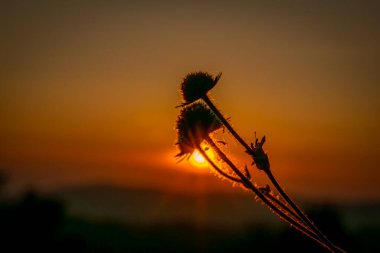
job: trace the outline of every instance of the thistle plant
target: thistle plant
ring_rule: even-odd
[[[183,102],[179,107],[182,107],[176,123],[177,136],[177,140],[176,144],[180,151],[176,157],[182,159],[191,155],[197,149],[220,176],[234,182],[251,191],[256,195],[258,200],[265,204],[268,208],[286,222],[327,249],[332,252],[346,252],[333,244],[310,220],[282,188],[274,176],[271,170],[268,154],[263,150],[263,146],[266,140],[265,136],[259,141],[255,133],[255,140],[249,146],[234,129],[223,115],[212,102],[208,96],[208,92],[217,84],[221,76],[221,73],[214,78],[210,74],[203,72],[195,72],[187,75],[181,85],[181,91]],[[271,190],[269,184],[265,187],[259,187],[252,178],[247,166],[240,170],[218,146],[213,139],[212,133],[224,126],[244,149],[246,154],[252,158],[252,165],[255,165],[258,170],[263,171],[282,198],[278,196]],[[220,168],[207,154],[201,144],[205,142],[212,149],[222,161],[226,163],[230,170]]]

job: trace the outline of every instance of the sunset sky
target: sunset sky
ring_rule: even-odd
[[[218,189],[231,188],[230,184],[222,181],[206,170],[192,167],[187,161],[176,165],[176,155],[174,123],[179,110],[174,107],[181,103],[179,85],[187,73],[202,70],[214,75],[223,71],[222,79],[210,94],[218,106],[247,141],[252,141],[254,131],[267,137],[266,149],[269,153],[273,170],[286,190],[298,196],[317,199],[359,201],[380,199],[380,4],[376,1],[231,1],[1,1],[0,7],[0,169],[10,175],[10,187],[16,190],[34,187],[45,191],[75,185],[103,183],[129,187],[154,187],[190,191],[195,188]]]

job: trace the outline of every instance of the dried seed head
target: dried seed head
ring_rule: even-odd
[[[217,83],[221,76],[221,73],[219,74],[214,78],[209,74],[205,72],[195,72],[187,75],[183,81],[181,85],[181,93],[184,101],[184,105],[191,103],[201,98],[206,95],[208,91],[212,89]]]
[[[263,146],[266,140],[265,136],[262,137],[261,141],[258,141],[257,137],[256,139],[256,132],[255,134],[255,143],[251,143],[251,150],[250,152],[253,158],[254,162],[254,163],[259,170],[268,171],[270,170],[270,164],[269,160],[268,155],[263,149]]]
[[[222,127],[222,123],[217,117],[203,102],[198,102],[191,105],[184,107],[181,111],[178,117],[176,122],[177,138],[177,143],[180,153],[175,156],[177,157],[181,157],[185,155],[190,155],[202,142],[209,134],[218,129]]]

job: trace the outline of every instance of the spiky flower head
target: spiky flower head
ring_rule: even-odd
[[[177,138],[177,145],[180,151],[175,157],[180,157],[192,154],[194,150],[198,147],[207,136],[214,131],[222,127],[222,123],[219,119],[204,103],[200,102],[196,102],[188,106],[183,107],[178,117],[176,122]]]
[[[221,76],[220,72],[215,78],[211,75],[205,72],[195,72],[187,75],[184,79],[181,85],[181,91],[182,97],[184,101],[184,105],[189,104],[201,98],[206,95],[208,91],[212,89],[217,83]]]

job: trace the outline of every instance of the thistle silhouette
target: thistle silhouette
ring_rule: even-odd
[[[211,133],[216,130],[222,127],[222,123],[214,114],[210,109],[206,107],[203,103],[197,102],[188,107],[184,107],[181,111],[177,120],[176,125],[177,135],[178,139],[176,144],[178,145],[180,152],[175,156],[178,157],[187,156],[193,153],[194,149],[201,144],[204,139]]]
[[[259,141],[255,134],[255,141],[249,145],[243,140],[213,103],[208,96],[208,92],[217,84],[221,76],[221,73],[214,78],[210,74],[203,72],[195,72],[187,75],[181,85],[181,93],[184,102],[178,107],[182,107],[176,123],[177,135],[177,145],[180,151],[176,157],[183,158],[188,157],[197,149],[205,158],[209,163],[221,176],[237,183],[253,192],[265,205],[282,219],[327,249],[332,252],[346,252],[333,244],[309,219],[281,187],[272,173],[269,160],[267,153],[263,150],[263,146],[266,140],[265,136]],[[282,198],[275,195],[268,185],[265,187],[257,187],[252,178],[247,166],[242,170],[237,167],[218,146],[214,141],[211,134],[223,126],[226,127],[231,134],[240,144],[244,148],[246,153],[253,159],[252,164],[265,173],[270,181]],[[232,172],[225,171],[218,166],[207,154],[201,145],[204,141],[213,149],[220,159],[226,163]]]

